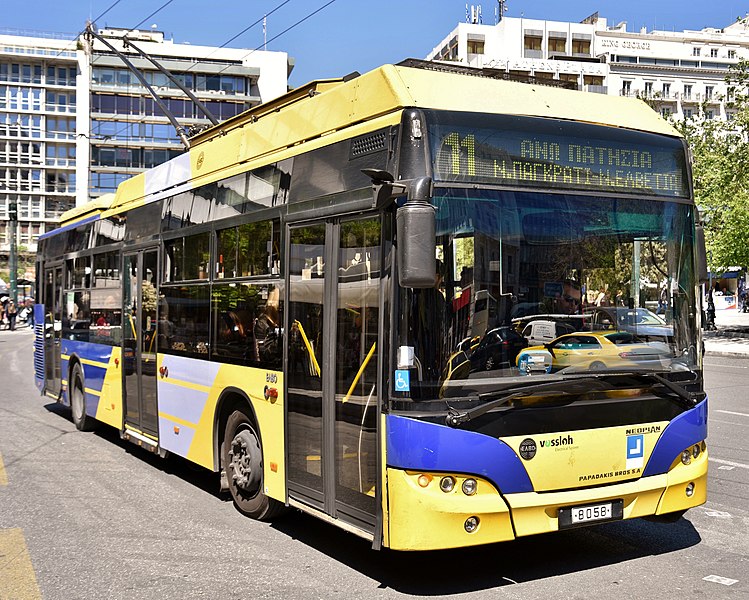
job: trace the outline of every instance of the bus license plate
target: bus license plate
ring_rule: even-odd
[[[573,527],[596,522],[615,520],[623,518],[623,503],[620,499],[614,501],[582,506],[568,507],[560,508],[558,513],[559,521],[559,528]]]

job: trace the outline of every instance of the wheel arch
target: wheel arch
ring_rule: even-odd
[[[258,420],[253,405],[245,391],[235,387],[231,386],[224,389],[221,393],[218,400],[214,420],[214,438],[213,451],[214,471],[220,472],[222,468],[221,462],[223,437],[227,422],[229,417],[234,410],[243,410],[247,415],[251,421],[254,427],[262,448],[262,434],[260,430]]]

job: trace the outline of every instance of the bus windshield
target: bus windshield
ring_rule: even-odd
[[[699,323],[695,313],[696,278],[693,263],[694,209],[690,204],[649,198],[605,197],[568,193],[452,188],[436,188],[433,202],[437,210],[437,253],[433,289],[401,289],[397,344],[398,368],[410,368],[411,397],[436,398],[450,394],[450,390],[490,389],[491,379],[540,377],[581,372],[694,371],[701,367],[694,346]]]

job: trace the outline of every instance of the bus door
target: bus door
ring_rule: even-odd
[[[157,383],[156,372],[157,368],[156,339],[158,291],[157,282],[158,250],[153,247],[124,255],[123,282],[123,337],[122,360],[124,365],[123,372],[123,399],[126,427],[148,436],[155,442],[158,433],[157,400]]]
[[[50,395],[57,397],[61,390],[61,345],[62,323],[62,290],[63,278],[62,265],[45,269],[44,282],[44,299],[45,308],[44,331],[45,375],[46,382],[45,391]]]
[[[287,237],[289,280],[286,347],[288,484],[290,498],[317,507],[333,517],[349,522],[364,530],[373,531],[376,519],[375,489],[378,478],[378,343],[380,315],[380,218],[374,217],[355,221],[332,221],[290,228]]]

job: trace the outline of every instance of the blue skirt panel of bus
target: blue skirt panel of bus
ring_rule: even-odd
[[[43,304],[35,304],[33,309],[34,321],[34,331],[35,335],[34,344],[34,359],[35,383],[40,392],[44,389],[46,373],[45,350],[45,336],[46,332],[45,315],[45,308]],[[48,335],[53,335],[51,330]]]
[[[84,360],[101,363],[101,366],[87,363],[81,365],[83,371],[85,388],[101,393],[102,388],[112,350],[111,346],[104,345],[87,342],[62,339],[61,345],[62,355],[67,356],[75,355]],[[86,413],[90,415],[96,415],[101,395],[86,392]],[[63,379],[67,379],[68,365],[68,359],[63,357],[62,362]],[[65,400],[69,405],[69,399],[66,394]]]
[[[674,461],[683,451],[707,438],[708,402],[706,398],[698,405],[674,418],[665,428],[658,440],[643,473],[642,477],[666,473]]]
[[[491,481],[503,493],[532,492],[533,488],[529,477],[519,458],[507,444],[495,438],[481,434],[395,415],[387,415],[387,465],[402,469],[470,474],[483,477]]]

